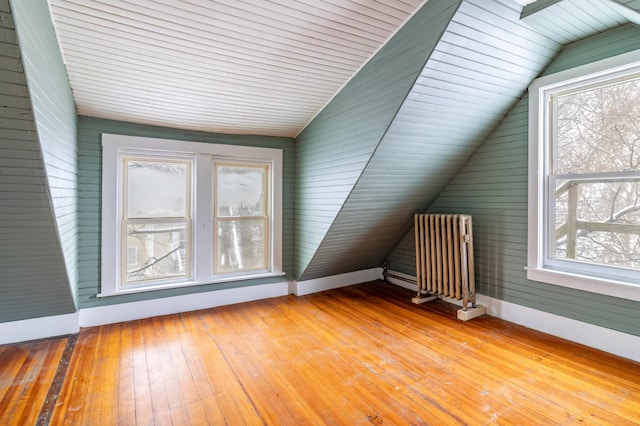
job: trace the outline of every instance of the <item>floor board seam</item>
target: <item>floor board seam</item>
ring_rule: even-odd
[[[68,336],[64,351],[59,361],[57,369],[35,424],[38,426],[48,426],[50,421],[53,410],[57,402],[63,384],[65,380],[69,365],[77,341],[78,335],[77,333]]]

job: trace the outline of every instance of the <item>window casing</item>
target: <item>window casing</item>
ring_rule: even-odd
[[[102,224],[102,265],[100,297],[169,288],[285,275],[282,270],[282,151],[277,149],[211,144],[104,134],[103,139]]]
[[[534,280],[634,300],[640,300],[640,186],[640,172],[638,152],[640,148],[640,131],[629,129],[629,118],[623,115],[631,104],[640,107],[637,92],[640,87],[640,52],[634,52],[536,79],[529,89],[529,225],[527,278]],[[623,108],[619,105],[622,101],[631,103]],[[629,148],[630,143],[638,146]]]

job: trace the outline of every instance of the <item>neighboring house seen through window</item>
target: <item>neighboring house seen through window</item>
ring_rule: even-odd
[[[635,52],[541,78],[530,86],[529,258],[527,275],[531,279],[640,301],[640,55]]]
[[[281,201],[282,151],[275,149],[233,146],[103,134],[102,287],[101,296],[175,287],[283,275],[281,264]]]

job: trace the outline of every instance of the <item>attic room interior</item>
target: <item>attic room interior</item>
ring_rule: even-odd
[[[498,424],[640,424],[640,0],[145,0],[0,0],[0,424]],[[420,217],[469,216],[469,234],[458,236],[467,268],[462,291],[416,286],[435,279],[429,261],[436,256]],[[457,319],[476,309],[483,309],[472,320]],[[413,303],[425,295],[434,301]]]

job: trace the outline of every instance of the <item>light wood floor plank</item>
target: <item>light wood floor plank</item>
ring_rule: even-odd
[[[131,375],[126,378],[121,377],[121,380],[131,380],[130,384],[133,394],[133,398],[127,399],[121,399],[122,405],[118,407],[123,413],[133,410],[134,414],[135,424],[145,425],[153,423],[153,416],[152,391],[150,386],[147,359],[143,334],[143,328],[137,320],[130,324],[130,326],[123,327],[123,334],[127,331],[130,336],[130,349],[131,365]],[[128,342],[128,338],[123,338],[123,342]],[[125,343],[123,350],[127,347]]]
[[[166,348],[173,342],[164,341],[162,328],[160,319],[156,318],[139,322],[144,329],[144,333],[145,351],[147,359],[149,381],[153,406],[153,425],[173,425],[172,416],[177,416],[177,413],[172,413],[170,397],[175,392],[166,384],[171,381],[170,375],[171,371],[167,372],[166,378],[162,363],[171,361],[170,357]]]
[[[93,356],[96,346],[99,329],[85,329],[79,334],[73,354],[69,362],[69,366],[63,386],[60,393],[56,407],[53,411],[50,424],[55,425],[80,425],[84,411],[86,396],[88,387],[87,382],[90,376],[93,360]],[[59,409],[60,405],[66,408],[63,410]]]
[[[262,424],[259,413],[251,400],[244,387],[227,361],[219,343],[231,329],[224,321],[220,315],[210,316],[207,310],[192,314],[194,322],[200,331],[198,335],[200,339],[196,347],[201,346],[208,349],[200,355],[203,361],[203,366],[207,373],[207,378],[212,390],[216,397],[216,403],[220,408],[226,424]]]
[[[23,425],[35,424],[50,387],[54,379],[57,368],[65,348],[66,338],[57,338],[44,341],[29,342],[21,344],[0,346],[0,425]]]

